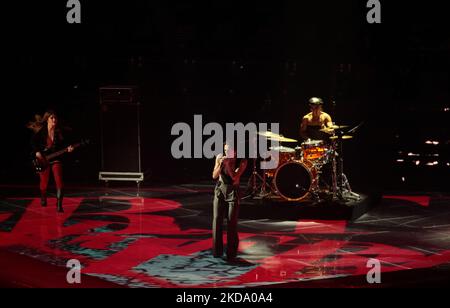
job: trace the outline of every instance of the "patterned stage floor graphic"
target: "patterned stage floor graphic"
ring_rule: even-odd
[[[0,249],[24,255],[64,268],[68,259],[80,259],[83,274],[90,275],[128,287],[207,287],[264,286],[321,279],[364,275],[368,272],[367,261],[371,258],[380,259],[383,273],[440,266],[450,262],[450,199],[444,196],[432,197],[385,196],[380,205],[354,222],[305,219],[298,217],[281,217],[278,212],[275,219],[271,217],[271,212],[254,205],[243,204],[239,223],[240,241],[238,262],[228,263],[222,259],[213,258],[211,252],[211,194],[209,189],[179,187],[143,192],[144,197],[138,197],[119,191],[109,196],[99,196],[93,192],[65,197],[65,214],[56,214],[54,198],[50,198],[48,207],[41,207],[39,198],[5,198],[0,201]]]

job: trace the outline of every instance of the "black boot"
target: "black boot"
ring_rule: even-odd
[[[46,191],[41,191],[41,206],[44,207],[47,205],[47,198]]]
[[[62,190],[57,190],[57,195],[56,193],[57,199],[57,211],[62,213],[63,211],[64,213],[62,205],[63,203],[63,194]]]

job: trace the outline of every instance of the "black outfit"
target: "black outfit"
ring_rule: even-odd
[[[226,253],[229,260],[234,259],[237,255],[239,240],[237,228],[239,209],[239,187],[234,185],[231,176],[227,174],[226,169],[223,167],[220,174],[220,177],[215,187],[214,193],[213,210],[213,255],[220,258],[223,254],[223,220],[226,214],[227,222],[227,248]],[[235,170],[236,160],[231,166],[233,170]]]
[[[47,153],[51,153],[62,149],[68,146],[65,142],[61,132],[59,129],[55,129],[53,142],[51,147],[48,147],[47,141],[48,139],[48,131],[46,127],[44,127],[37,132],[37,133],[33,135],[31,142],[32,150],[32,157],[35,157],[36,152]]]

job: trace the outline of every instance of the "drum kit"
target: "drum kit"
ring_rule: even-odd
[[[349,183],[343,171],[343,141],[354,138],[343,130],[349,126],[333,126],[320,130],[330,136],[324,140],[307,140],[294,148],[285,146],[284,143],[295,144],[299,141],[270,132],[263,132],[257,133],[271,141],[278,141],[280,146],[268,149],[277,152],[279,158],[278,165],[275,169],[268,169],[258,172],[255,159],[253,165],[253,171],[250,181],[250,195],[255,199],[281,199],[285,201],[305,202],[303,201],[321,202],[327,196],[334,200],[341,200],[346,201],[359,200],[360,196],[352,191]]]

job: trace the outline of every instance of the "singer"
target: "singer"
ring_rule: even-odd
[[[213,241],[213,255],[217,258],[222,257],[223,253],[223,220],[226,214],[227,220],[227,248],[226,253],[228,261],[233,261],[237,255],[239,240],[237,227],[239,208],[239,189],[240,179],[247,166],[247,160],[243,159],[238,163],[235,150],[231,147],[229,143],[224,144],[224,151],[225,155],[220,154],[216,157],[215,164],[212,175],[213,179],[218,180],[214,190],[212,231]]]

